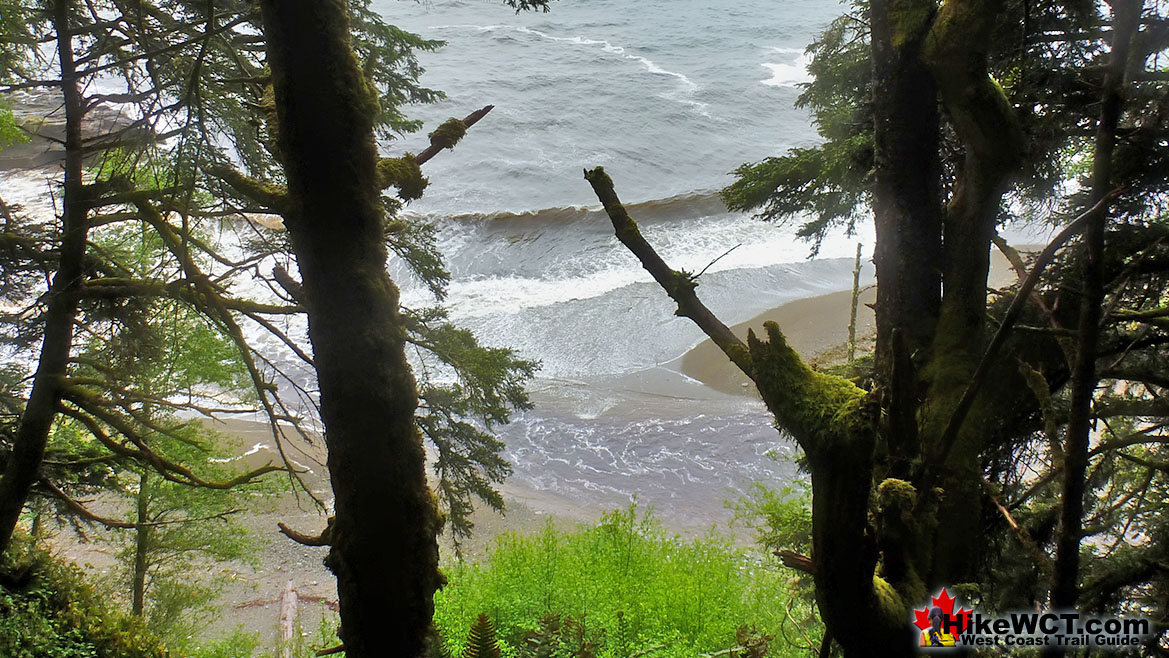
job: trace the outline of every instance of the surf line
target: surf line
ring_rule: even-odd
[[[564,37],[554,35],[524,26],[498,25],[479,26],[473,25],[440,25],[430,29],[473,29],[479,32],[493,32],[500,29],[505,29],[534,36],[549,41],[569,43],[582,46],[600,46],[603,51],[641,64],[649,74],[673,77],[678,80],[684,88],[686,95],[691,96],[699,89],[699,85],[682,73],[665,69],[652,60],[645,57],[629,53],[625,47],[615,45],[606,40],[592,39],[580,36]],[[702,115],[709,118],[708,104],[689,98],[671,98],[676,101],[692,106]]]
[[[691,96],[699,89],[698,85],[682,73],[664,69],[648,58],[628,53],[624,47],[614,45],[606,40],[600,40],[590,39],[578,36],[570,37],[560,37],[522,26],[515,26],[515,31],[533,35],[547,40],[570,43],[587,46],[601,46],[603,51],[640,63],[651,74],[670,76],[676,78],[684,85],[686,96]],[[707,118],[713,118],[707,111],[707,104],[690,98],[671,98],[673,100],[692,106],[702,115]]]

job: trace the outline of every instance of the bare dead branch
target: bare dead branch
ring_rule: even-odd
[[[784,566],[811,575],[816,574],[816,566],[812,558],[800,554],[790,550],[777,550],[772,554],[776,555]]]
[[[416,163],[420,165],[425,163],[444,148],[451,148],[454,144],[448,144],[443,140],[436,136],[432,136],[430,145],[425,149],[415,156]],[[462,121],[463,126],[468,129],[480,120],[495,107],[492,105],[488,105],[473,112],[465,117]]]
[[[295,300],[301,303],[304,298],[303,286],[281,265],[277,264],[273,270],[273,277],[282,288]]]
[[[745,374],[754,379],[746,345],[700,301],[694,291],[696,284],[691,275],[671,269],[644,238],[615,193],[612,180],[600,166],[590,171],[586,169],[584,176],[601,202],[613,225],[617,237],[627,249],[637,257],[642,265],[677,304],[676,315],[691,319]]]
[[[333,518],[329,516],[325,529],[318,535],[310,535],[299,532],[291,528],[282,522],[277,523],[280,532],[292,540],[302,545],[314,547],[326,546],[330,545],[333,522]]]

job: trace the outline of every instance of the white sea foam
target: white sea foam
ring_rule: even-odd
[[[261,450],[267,449],[271,450],[271,446],[269,444],[262,442],[258,442],[253,445],[247,452],[243,453],[243,456],[249,456],[257,453]]]
[[[711,116],[706,113],[707,104],[690,98],[700,87],[683,73],[665,69],[652,60],[642,56],[629,53],[624,46],[615,45],[606,40],[592,39],[580,36],[565,37],[557,36],[522,26],[514,26],[515,31],[535,36],[547,40],[585,46],[599,46],[603,51],[640,64],[651,74],[672,77],[678,80],[682,84],[685,97],[671,97],[671,99],[694,107],[707,117]]]
[[[0,196],[7,205],[19,205],[25,214],[42,219],[53,217],[57,213],[54,194],[58,192],[58,178],[50,167],[40,170],[25,171],[21,170],[0,172]]]

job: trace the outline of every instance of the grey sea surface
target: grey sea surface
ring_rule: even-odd
[[[808,114],[792,106],[808,76],[805,47],[844,8],[839,3],[818,1],[710,3],[687,0],[636,2],[594,0],[553,2],[549,13],[513,12],[500,3],[485,1],[377,2],[373,6],[400,27],[448,44],[437,52],[421,55],[424,85],[447,92],[447,101],[411,111],[428,126],[422,133],[381,145],[387,154],[421,150],[433,125],[491,103],[496,108],[455,148],[426,164],[427,195],[406,210],[439,226],[439,243],[453,275],[446,300],[453,320],[472,329],[488,345],[509,347],[543,364],[531,388],[536,405],[499,430],[516,471],[510,483],[588,508],[620,506],[635,499],[678,526],[700,526],[728,519],[723,500],[736,498],[756,481],[779,487],[793,477],[792,444],[780,435],[762,404],[752,397],[721,394],[678,373],[675,361],[704,338],[688,321],[674,316],[672,303],[617,241],[581,170],[603,165],[644,233],[673,268],[699,273],[701,298],[730,325],[795,299],[848,288],[857,240],[872,246],[871,228],[862,218],[853,237],[841,231],[827,239],[817,259],[809,262],[810,245],[795,239],[793,227],[766,223],[725,209],[717,195],[739,165],[816,142]],[[390,264],[407,304],[424,305],[432,300],[400,262]]]

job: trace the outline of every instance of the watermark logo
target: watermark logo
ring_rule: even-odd
[[[930,606],[914,610],[914,625],[920,630],[918,646],[932,648],[944,648],[953,647],[961,643],[961,633],[967,630],[972,612],[961,606],[955,614],[954,607],[957,598],[952,598],[944,587],[939,594],[931,598]]]
[[[1148,619],[1140,617],[1101,617],[1073,611],[1023,611],[993,615],[962,607],[954,611],[957,600],[943,588],[925,607],[914,610],[913,626],[919,631],[919,646],[927,651],[950,648],[963,645],[973,647],[996,647],[1006,650],[1028,647],[1093,648],[1097,650],[1122,649],[1141,645],[1152,632],[1152,624]]]

